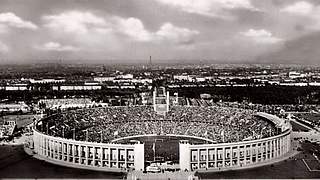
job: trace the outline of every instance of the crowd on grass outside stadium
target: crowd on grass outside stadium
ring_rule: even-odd
[[[0,127],[0,138],[3,138],[8,137],[12,135],[16,126],[16,125],[15,121],[1,121],[0,124],[1,122]]]
[[[41,99],[38,103],[40,107],[45,108],[59,108],[76,107],[83,107],[87,105],[91,105],[93,103],[90,98],[67,98],[63,99],[59,98],[60,99]]]

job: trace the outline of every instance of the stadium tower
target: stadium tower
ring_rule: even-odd
[[[159,114],[164,115],[169,111],[169,91],[166,91],[164,87],[160,87],[160,88],[155,87],[153,94],[153,101],[154,111]]]

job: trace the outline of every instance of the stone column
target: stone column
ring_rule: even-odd
[[[72,143],[72,151],[73,163],[75,163],[75,157],[76,159],[75,152],[76,152],[75,145],[76,144]]]
[[[50,139],[47,139],[48,152],[47,152],[49,157],[51,157],[51,153],[52,155],[51,150],[51,143]]]
[[[93,148],[93,162],[92,160],[93,166],[96,166],[96,159],[97,149],[94,145]]]
[[[248,164],[247,163],[247,147],[245,143],[244,148],[243,154],[244,158],[244,165]]]
[[[80,145],[78,145],[78,156],[79,162],[77,163],[81,164],[81,160],[82,156],[81,158],[82,152],[82,146]]]
[[[280,148],[280,155],[279,153],[280,157],[283,153],[283,140],[282,136],[279,140]]]
[[[89,152],[89,148],[86,144],[85,149],[85,165],[88,165],[88,158]]]
[[[104,151],[102,146],[99,148],[101,148],[100,161],[101,161],[100,164],[101,168],[103,165],[103,161]]]
[[[225,167],[225,147],[223,147],[222,150],[223,150],[222,153],[223,159],[222,160],[223,166],[221,167]]]
[[[124,165],[125,163],[125,168],[127,168],[128,167],[127,162],[128,153],[127,155],[128,149],[125,148],[124,151],[125,149],[124,157],[125,161]]]
[[[115,155],[116,159],[116,166],[118,169],[119,165],[119,156],[120,152],[119,154],[119,149],[117,146],[115,153],[116,151],[116,157]]]
[[[238,144],[237,149],[237,165],[240,166],[240,147]]]
[[[250,164],[254,163],[253,162],[253,148],[254,150],[253,145],[252,143],[250,146]]]
[[[111,148],[110,147],[108,148],[109,154],[108,153],[109,159],[108,157],[109,164],[110,169],[111,167]]]
[[[197,149],[198,159],[198,163],[197,163],[198,165],[198,169],[200,169],[200,157],[201,159],[200,149]]]
[[[64,152],[64,146],[65,144],[62,140],[61,145],[61,150],[62,160],[63,162],[65,157]]]
[[[67,157],[67,162],[69,162],[71,149],[69,148],[71,148],[69,142],[67,142],[66,149],[67,147],[66,151]]]
[[[217,159],[218,153],[217,149],[219,148],[215,147],[215,151],[214,156],[215,160],[214,158],[215,164],[214,168],[217,168]]]
[[[267,162],[268,158],[268,141],[266,141],[265,146],[265,159]]]
[[[275,139],[274,142],[274,158],[278,157],[277,156],[277,139]]]
[[[230,149],[230,167],[234,166],[233,165],[233,146],[231,146]]]
[[[208,170],[209,166],[209,150],[207,147],[206,152],[206,167]]]

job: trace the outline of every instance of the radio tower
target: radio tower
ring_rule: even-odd
[[[152,57],[150,55],[149,58],[148,68],[151,69],[152,65]]]

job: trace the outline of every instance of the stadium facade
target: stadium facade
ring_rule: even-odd
[[[205,144],[195,145],[185,142],[180,142],[179,147],[179,164],[181,170],[195,171],[196,170],[207,170],[234,169],[240,167],[245,168],[253,165],[264,164],[270,162],[275,159],[280,158],[288,153],[291,149],[291,126],[287,123],[281,122],[281,119],[269,114],[263,113],[256,114],[267,119],[274,122],[278,122],[278,127],[280,127],[282,132],[276,136],[255,140],[230,143]],[[47,135],[35,129],[33,137],[34,147],[34,151],[40,159],[43,159],[60,165],[81,168],[105,171],[124,171],[131,168],[138,170],[144,170],[144,144],[137,143],[133,144],[98,143],[72,140],[59,137],[55,137]]]
[[[192,171],[197,170],[213,170],[234,169],[240,167],[248,167],[268,162],[272,162],[273,159],[279,158],[283,156],[289,152],[291,148],[291,143],[290,134],[291,130],[289,129],[279,135],[272,137],[257,140],[240,142],[232,143],[208,144],[196,145],[192,145],[188,143],[180,143],[179,148],[180,154],[179,161],[180,165],[180,169]]]
[[[116,172],[131,168],[139,170],[144,170],[144,161],[141,160],[144,159],[144,144],[117,144],[97,143],[81,141],[78,141],[56,137],[46,135],[34,129],[33,139],[34,145],[34,151],[37,155],[36,157],[59,165],[79,168],[106,171],[116,171]]]

